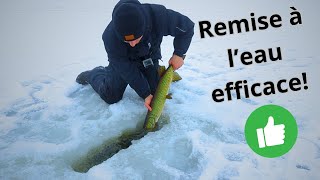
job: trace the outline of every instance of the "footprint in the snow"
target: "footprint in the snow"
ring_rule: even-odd
[[[225,130],[221,129],[217,129],[217,132],[214,134],[218,140],[219,139],[222,142],[233,144],[246,143],[245,136],[243,132],[239,130],[233,129],[229,129]]]
[[[296,168],[305,170],[310,171],[311,169],[306,165],[297,164],[296,167]]]
[[[12,117],[16,115],[18,113],[14,110],[10,109],[6,111],[5,110],[4,115],[7,117]]]
[[[242,160],[246,157],[243,153],[239,152],[225,152],[224,155],[224,157],[230,161],[234,161],[239,162],[244,161]]]
[[[44,110],[48,107],[48,105],[46,101],[39,97],[39,93],[43,88],[42,83],[36,83],[32,81],[28,81],[30,82],[24,82],[20,84],[27,89],[29,89],[28,97],[21,98],[17,100],[8,108],[4,111],[4,115],[8,117],[19,116],[26,120],[36,120],[41,118],[42,112]]]
[[[174,168],[178,170],[183,170],[184,172],[190,174],[188,173],[196,172],[200,169],[199,165],[200,163],[198,158],[192,154],[192,142],[186,138],[178,138],[180,139],[175,139],[174,142],[169,142],[168,145],[168,149],[173,149],[170,151],[164,152],[165,155],[163,155],[165,161],[162,163],[164,163],[168,166]]]

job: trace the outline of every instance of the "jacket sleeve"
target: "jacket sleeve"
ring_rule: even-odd
[[[174,49],[174,54],[178,55],[180,57],[186,53],[190,45],[192,38],[194,34],[194,23],[187,17],[175,11],[169,9],[165,9],[165,11],[163,14],[161,23],[162,25],[162,35],[167,36],[165,35],[170,35],[174,37],[174,43],[173,41]]]

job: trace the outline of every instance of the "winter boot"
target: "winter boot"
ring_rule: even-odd
[[[79,74],[76,79],[76,82],[83,85],[87,85],[89,83],[88,81],[91,70],[87,71],[85,71]]]

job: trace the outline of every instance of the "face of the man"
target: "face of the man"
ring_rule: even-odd
[[[141,40],[143,36],[139,37],[138,39],[131,41],[124,41],[129,44],[130,44],[131,47],[135,47]]]

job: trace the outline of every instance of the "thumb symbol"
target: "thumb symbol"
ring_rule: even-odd
[[[274,126],[274,119],[271,115],[268,119],[268,123],[267,123],[266,127],[270,127]]]

